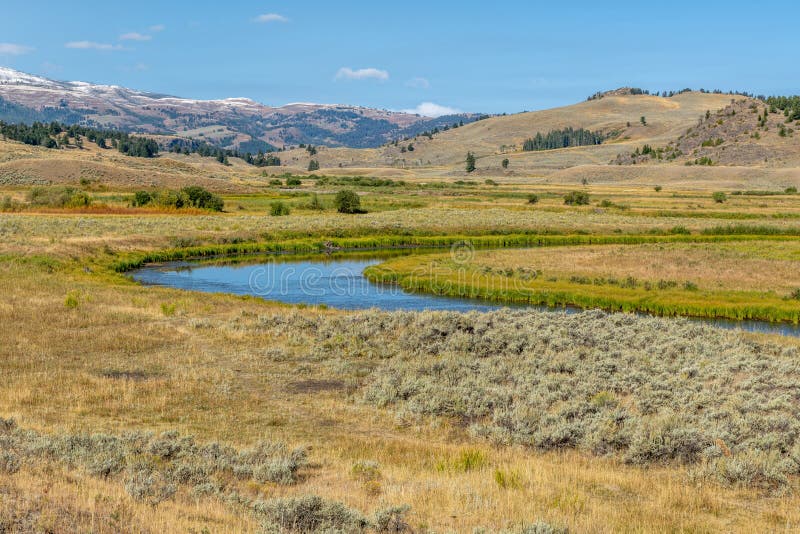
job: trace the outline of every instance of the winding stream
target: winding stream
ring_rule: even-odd
[[[262,258],[259,263],[234,264],[210,264],[186,262],[173,262],[146,266],[131,273],[132,278],[144,284],[207,292],[257,296],[265,299],[293,304],[324,305],[329,307],[350,310],[375,308],[390,311],[401,310],[420,311],[424,310],[487,311],[507,307],[566,313],[581,312],[578,308],[552,308],[519,304],[507,304],[478,300],[408,292],[396,286],[375,284],[363,277],[363,269],[386,260],[386,255],[377,253],[373,255],[345,256],[307,259],[293,259],[287,256]],[[737,321],[722,319],[690,318],[692,320],[724,328],[800,337],[800,325],[759,321]]]

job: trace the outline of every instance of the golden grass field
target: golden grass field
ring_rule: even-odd
[[[14,418],[19,427],[53,435],[177,430],[202,442],[217,441],[242,449],[264,439],[308,448],[309,461],[293,485],[235,479],[227,482],[243,499],[260,500],[315,494],[368,514],[389,506],[410,505],[406,521],[415,532],[517,532],[539,520],[575,532],[790,532],[800,525],[800,487],[794,474],[779,489],[695,477],[695,467],[675,460],[635,466],[614,455],[598,455],[576,448],[548,451],[476,438],[458,418],[411,415],[401,410],[362,402],[358,389],[379,356],[350,354],[334,359],[320,358],[314,331],[287,331],[280,318],[329,326],[351,313],[282,305],[257,299],[140,286],[112,268],[116,262],[150,253],[194,247],[221,248],[231,243],[274,244],[293,239],[317,245],[333,239],[393,240],[417,236],[541,235],[594,238],[643,237],[656,239],[729,237],[730,241],[565,246],[524,250],[477,251],[471,269],[533,268],[560,279],[571,276],[690,280],[704,293],[719,290],[747,292],[756,301],[770,290],[780,299],[800,286],[797,273],[800,195],[731,195],[734,190],[764,189],[777,193],[800,182],[796,168],[647,166],[618,168],[605,165],[623,148],[615,145],[542,153],[510,154],[512,173],[499,171],[499,146],[528,138],[532,125],[614,127],[647,114],[648,130],[633,127],[624,148],[672,138],[707,109],[725,106],[730,96],[686,94],[667,104],[661,98],[609,98],[560,110],[485,120],[459,129],[451,137],[419,142],[413,157],[423,160],[422,168],[398,165],[389,150],[320,149],[322,174],[384,176],[407,181],[399,187],[358,187],[367,215],[342,215],[331,208],[333,194],[344,186],[321,185],[309,178],[294,190],[270,186],[271,174],[306,169],[308,156],[298,150],[280,154],[288,167],[255,169],[237,161],[225,168],[209,158],[167,155],[144,161],[93,148],[54,152],[0,140],[0,195],[23,203],[33,185],[68,185],[86,190],[96,200],[93,209],[24,209],[0,214],[0,418]],[[22,462],[18,472],[0,469],[0,530],[62,532],[259,532],[261,519],[249,508],[212,496],[198,496],[182,485],[173,497],[155,506],[132,497],[122,476],[97,477],[78,465],[46,459]],[[199,184],[225,196],[226,212],[130,209],[134,190]],[[797,338],[729,333],[742,345],[800,348]],[[461,154],[471,149],[497,169],[469,177],[462,172]],[[576,188],[590,193],[590,206],[565,206],[562,195]],[[377,462],[380,475],[365,479],[353,467],[364,460]],[[278,199],[292,208],[289,217],[269,217],[270,204]],[[317,193],[328,209],[308,210],[310,194]],[[714,190],[729,193],[725,203],[712,200]],[[744,372],[730,378],[735,384],[744,380]],[[489,175],[500,185],[484,184]]]

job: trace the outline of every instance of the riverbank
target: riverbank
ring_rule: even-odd
[[[502,251],[476,251],[464,259],[444,254],[396,258],[366,269],[365,276],[375,283],[394,283],[405,289],[455,297],[476,298],[497,302],[520,303],[553,307],[570,306],[611,311],[640,312],[663,316],[683,316],[796,323],[800,320],[800,260],[800,242],[793,240],[723,241],[711,243],[663,242],[655,244],[593,245],[555,249],[526,249]]]

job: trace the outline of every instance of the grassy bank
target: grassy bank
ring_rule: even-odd
[[[721,241],[698,243],[697,238],[663,240],[658,244],[629,244],[615,248],[611,240],[601,247],[587,244],[580,247],[565,246],[558,250],[480,251],[462,261],[450,255],[413,256],[392,259],[380,265],[368,268],[364,274],[373,282],[399,284],[403,289],[453,296],[558,307],[567,306],[629,312],[643,312],[664,316],[689,316],[743,320],[747,319],[798,323],[800,316],[798,261],[789,259],[800,243],[796,241],[745,240],[736,242],[734,236],[727,236]],[[774,256],[783,253],[782,260]]]

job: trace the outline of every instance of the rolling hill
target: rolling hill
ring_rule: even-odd
[[[312,159],[321,165],[316,174],[391,177],[407,180],[483,180],[491,178],[502,183],[580,184],[587,181],[594,183],[644,185],[669,185],[691,188],[771,189],[799,185],[800,149],[791,125],[785,125],[782,113],[770,113],[762,128],[755,123],[763,119],[764,103],[744,97],[688,91],[671,97],[631,94],[617,90],[599,98],[555,109],[491,117],[429,135],[409,136],[407,140],[371,148],[318,146],[315,154],[298,147],[280,152],[281,167],[256,168],[232,157],[230,166],[221,165],[213,158],[164,153],[155,159],[131,158],[87,144],[84,149],[51,150],[0,140],[0,184],[9,186],[48,183],[77,183],[82,179],[129,188],[200,183],[218,191],[240,190],[263,186],[272,176],[285,173],[306,174]],[[567,127],[588,129],[611,135],[602,144],[541,151],[522,151],[523,142],[536,134]],[[640,158],[635,165],[625,159],[645,145],[657,148],[677,146],[683,155],[674,159]],[[466,174],[464,160],[469,150],[477,156],[477,171]],[[714,166],[685,164],[706,155],[713,160]],[[714,146],[702,146],[710,139],[715,140]],[[500,164],[508,158],[508,169]],[[786,134],[780,134],[782,124]]]
[[[645,144],[664,145],[678,138],[708,110],[715,111],[731,103],[731,95],[688,92],[667,98],[659,96],[620,94],[615,90],[605,97],[554,109],[487,118],[456,129],[441,132],[431,137],[417,136],[397,145],[389,144],[375,149],[363,150],[336,148],[322,150],[314,157],[323,168],[356,168],[385,167],[399,169],[438,169],[442,172],[462,174],[467,151],[473,152],[478,159],[477,174],[547,173],[580,165],[607,165],[619,154]],[[580,128],[612,134],[604,144],[546,151],[528,152],[521,151],[525,140],[537,134],[568,127]],[[303,151],[293,150],[282,155],[282,160],[302,170],[311,158]],[[509,158],[509,169],[503,170],[500,162]],[[647,125],[641,125],[640,118],[645,117]]]
[[[119,129],[131,132],[172,135],[206,141],[214,145],[251,152],[289,145],[308,143],[330,146],[375,147],[389,141],[460,121],[471,122],[478,115],[468,114],[431,118],[405,113],[354,106],[299,103],[278,107],[270,107],[246,98],[232,98],[221,100],[196,100],[138,91],[114,85],[97,85],[84,82],[61,82],[0,67],[0,119],[8,122],[59,121],[69,124],[78,123],[100,128]]]

